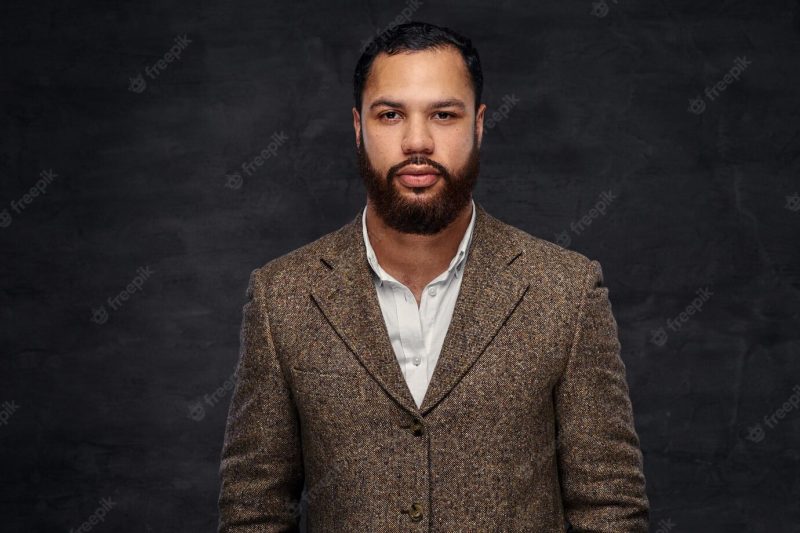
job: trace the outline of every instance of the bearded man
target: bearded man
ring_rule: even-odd
[[[447,28],[412,21],[376,37],[355,67],[353,121],[357,160],[366,190],[366,205],[347,225],[252,271],[243,312],[237,386],[232,397],[221,460],[220,532],[298,531],[303,507],[308,531],[317,532],[608,532],[647,532],[649,509],[642,462],[615,322],[599,263],[499,221],[473,200],[486,105],[480,104],[483,81],[479,57],[470,40]]]

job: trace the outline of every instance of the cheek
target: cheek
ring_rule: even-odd
[[[392,151],[401,149],[402,139],[399,134],[399,130],[394,130],[387,128],[381,128],[368,132],[364,136],[365,142],[370,146],[374,153],[387,153]]]
[[[472,134],[469,135],[459,136],[458,139],[451,139],[447,144],[437,145],[437,152],[441,153],[446,160],[445,164],[452,169],[460,168],[468,159],[473,148],[474,140]]]
[[[470,127],[471,128],[465,128],[461,133],[460,142],[461,149],[465,157],[471,152],[476,141],[476,133],[474,128]]]
[[[369,134],[362,137],[364,147],[373,167],[380,171],[384,171],[395,162],[402,160],[403,156],[400,141],[384,133],[379,134]]]

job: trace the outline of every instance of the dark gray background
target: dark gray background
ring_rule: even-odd
[[[65,531],[82,526],[107,497],[115,504],[93,531],[213,531],[216,526],[219,457],[230,394],[224,387],[236,364],[246,282],[251,270],[350,221],[365,201],[355,163],[351,117],[353,69],[363,42],[401,15],[405,2],[55,2],[5,0],[0,8],[0,177],[0,210],[12,215],[0,229],[2,252],[0,410],[5,403],[6,421],[0,427],[0,513],[3,531]],[[653,531],[751,532],[800,531],[800,410],[790,405],[770,428],[764,421],[792,399],[800,378],[800,253],[800,135],[800,4],[796,1],[559,1],[420,3],[412,18],[453,27],[472,38],[481,55],[486,82],[484,101],[492,112],[511,96],[519,101],[485,134],[476,200],[497,217],[542,238],[562,242],[602,264],[617,320],[645,464]],[[129,90],[129,80],[156,63],[184,33],[191,42],[140,94]],[[739,56],[751,64],[712,101],[703,91],[723,79]],[[271,158],[249,175],[240,170],[281,133],[288,138]],[[154,271],[115,311],[106,302],[126,289],[141,267]],[[18,214],[13,209],[47,169],[56,175]],[[713,293],[686,322],[678,318],[703,287]],[[589,215],[604,190],[615,196],[602,216]],[[688,111],[689,100],[699,96],[707,106],[701,114]],[[102,305],[109,314],[101,325],[91,319]],[[570,227],[586,215],[592,223],[576,232]],[[652,342],[659,327],[669,334],[665,343]],[[228,176],[238,172],[244,178],[238,189]]]

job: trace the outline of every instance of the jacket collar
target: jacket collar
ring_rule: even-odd
[[[511,228],[486,212],[480,203],[475,202],[476,214],[470,250],[462,273],[463,277],[453,314],[438,361],[422,404],[417,408],[395,356],[383,318],[373,281],[362,232],[363,207],[353,220],[336,232],[335,237],[321,253],[320,259],[330,272],[320,277],[312,286],[311,295],[333,328],[359,360],[372,377],[395,401],[409,412],[423,416],[432,410],[455,386],[483,352],[523,297],[531,283],[518,275],[512,263],[524,252],[521,240]]]

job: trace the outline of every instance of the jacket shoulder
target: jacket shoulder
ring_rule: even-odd
[[[272,259],[251,271],[251,286],[255,284],[267,290],[271,288],[289,290],[300,282],[305,284],[328,270],[320,259],[329,252],[341,248],[344,244],[344,233],[353,220],[347,224],[289,252]]]
[[[518,248],[522,250],[522,256],[515,261],[529,279],[536,280],[539,284],[544,279],[560,285],[565,284],[583,286],[587,282],[587,278],[595,274],[602,279],[601,267],[598,261],[576,251],[565,248],[555,243],[534,235],[522,229],[499,220],[495,218],[495,223]]]

